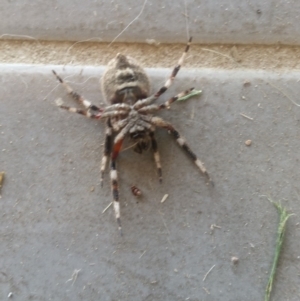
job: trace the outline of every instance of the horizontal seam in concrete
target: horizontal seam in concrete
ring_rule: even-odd
[[[167,44],[153,45],[133,43],[132,44],[120,43],[114,43],[108,47],[108,43],[42,41],[8,40],[0,40],[0,63],[9,63],[65,65],[90,65],[97,66],[104,65],[119,52],[133,57],[140,61],[144,67],[172,67],[176,63],[184,48],[184,44]],[[193,44],[183,67],[190,68],[199,68],[234,69],[266,69],[270,70],[295,69],[300,69],[300,62],[298,59],[300,55],[300,47],[296,46],[278,45],[203,45]]]

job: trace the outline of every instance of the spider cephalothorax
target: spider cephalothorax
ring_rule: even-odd
[[[135,151],[141,153],[150,147],[152,148],[160,182],[162,181],[162,173],[160,157],[155,136],[155,131],[156,127],[166,129],[173,137],[200,170],[212,182],[203,164],[197,157],[171,123],[168,122],[159,117],[151,115],[158,111],[169,107],[175,101],[191,93],[193,89],[189,89],[173,97],[161,104],[155,104],[155,102],[171,85],[180,68],[189,49],[191,41],[191,37],[185,50],[164,86],[159,89],[156,93],[149,96],[150,86],[149,78],[142,67],[133,59],[130,57],[119,54],[109,62],[101,80],[102,91],[105,100],[110,104],[102,109],[92,104],[77,93],[53,71],[58,80],[64,85],[70,95],[84,107],[84,109],[73,108],[58,104],[62,108],[66,110],[84,115],[90,118],[102,119],[106,119],[106,126],[104,150],[101,165],[101,184],[109,156],[110,158],[110,175],[114,209],[119,228],[121,230],[119,195],[116,161],[125,137],[128,136],[135,141]]]

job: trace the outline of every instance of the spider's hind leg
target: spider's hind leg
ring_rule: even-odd
[[[202,92],[199,90],[195,90],[194,88],[190,88],[190,89],[183,91],[180,93],[172,97],[163,103],[161,104],[154,104],[146,106],[143,107],[138,110],[139,113],[144,114],[150,114],[163,109],[170,109],[171,104],[172,104],[177,101],[181,100],[185,100],[196,95],[198,95]]]
[[[134,105],[134,108],[138,110],[139,109],[145,106],[149,105],[159,98],[172,84],[183,63],[186,56],[189,50],[192,41],[192,37],[190,37],[188,42],[186,45],[185,50],[182,55],[178,61],[177,65],[174,68],[171,74],[165,83],[156,93],[152,95],[147,98],[140,100]]]
[[[152,117],[151,119],[151,123],[156,126],[159,127],[164,128],[169,131],[172,136],[188,156],[192,160],[193,160],[195,164],[200,170],[208,179],[210,183],[214,186],[214,184],[207,171],[204,165],[196,155],[190,148],[183,137],[180,134],[173,126],[173,125],[163,120],[162,118],[158,117]]]

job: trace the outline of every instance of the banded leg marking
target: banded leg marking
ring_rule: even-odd
[[[195,88],[192,88],[188,89],[180,93],[166,101],[164,104],[160,105],[161,108],[159,109],[163,109],[165,108],[169,109],[172,103],[173,103],[179,99],[183,97],[188,96],[194,89]]]
[[[192,41],[192,37],[191,36],[186,46],[185,50],[182,55],[177,64],[173,70],[170,77],[169,78],[166,82],[164,86],[156,93],[157,98],[158,97],[166,91],[172,84],[183,63],[189,49]]]
[[[106,123],[105,140],[103,155],[101,163],[101,179],[100,177],[101,188],[103,185],[103,177],[105,169],[107,164],[108,158],[111,152],[112,136],[112,128],[110,119],[108,119]]]
[[[53,69],[52,71],[53,73],[57,79],[65,88],[68,93],[74,100],[78,102],[86,108],[86,109],[91,110],[102,112],[103,110],[98,107],[95,105],[94,105],[89,101],[85,99],[79,94],[73,90],[71,86],[64,81]]]
[[[122,237],[122,230],[120,216],[119,192],[118,185],[118,178],[116,166],[116,160],[120,151],[122,146],[123,140],[119,140],[114,144],[113,149],[111,156],[111,169],[110,171],[111,187],[113,199],[113,204],[115,215],[118,225],[119,230]]]
[[[159,127],[164,128],[168,130],[172,136],[184,151],[188,156],[190,158],[194,161],[195,164],[200,170],[208,179],[210,183],[214,186],[214,184],[207,171],[204,165],[188,145],[183,137],[181,137],[180,133],[169,123],[158,117],[152,117],[151,123],[156,126]]]
[[[131,110],[131,106],[127,104],[123,103],[119,103],[105,107],[104,112],[106,112],[114,110],[120,110],[129,111]]]
[[[58,103],[57,102],[57,106],[70,112],[79,114],[85,116],[89,118],[99,119],[99,114],[95,114],[91,111],[90,110],[80,109],[73,107],[66,106],[62,104]]]
[[[149,105],[157,99],[171,86],[173,82],[183,63],[189,49],[192,41],[192,37],[191,36],[185,48],[185,50],[179,60],[177,64],[173,70],[170,76],[165,83],[164,86],[159,89],[156,93],[145,99],[141,100],[140,100],[134,105],[134,109],[138,110],[139,109],[145,106]]]
[[[160,155],[158,150],[157,143],[154,133],[155,132],[150,132],[149,136],[150,136],[152,148],[155,162],[157,168],[157,172],[159,177],[159,182],[162,183],[162,171],[160,159]]]
[[[194,89],[195,88],[191,88],[189,89],[184,91],[171,98],[164,103],[159,105],[154,104],[143,107],[137,111],[140,113],[143,114],[147,114],[151,113],[164,109],[169,109],[172,103],[183,97],[188,96]]]

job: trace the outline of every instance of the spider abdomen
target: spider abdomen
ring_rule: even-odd
[[[150,82],[148,76],[144,70],[137,61],[130,57],[121,54],[117,54],[117,56],[109,62],[107,68],[102,77],[101,82],[102,89],[103,95],[107,102],[112,104],[121,103],[127,103],[131,105],[135,103],[138,100],[146,98],[148,96],[150,89]]]

